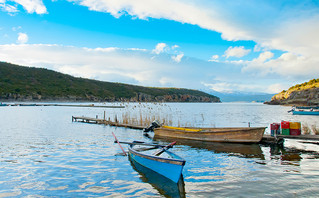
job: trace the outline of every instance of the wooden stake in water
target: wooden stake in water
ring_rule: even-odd
[[[125,156],[127,156],[126,153],[119,142],[114,133],[112,131],[112,134],[114,137],[116,141],[120,147]]]

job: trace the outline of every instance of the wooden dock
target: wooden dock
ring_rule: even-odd
[[[111,126],[122,127],[134,129],[144,130],[145,126],[139,126],[127,124],[122,124],[117,122],[113,122],[109,120],[96,118],[82,117],[78,117],[72,116],[72,122],[80,122],[96,124],[102,124]]]

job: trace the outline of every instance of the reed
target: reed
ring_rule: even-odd
[[[311,130],[307,124],[303,124],[302,126],[302,130],[304,135],[310,135],[311,134]]]
[[[302,127],[302,133],[305,135],[311,135],[311,134],[315,135],[319,135],[319,128],[315,125],[311,125],[311,126],[310,128],[307,124],[303,124]]]
[[[319,135],[319,127],[318,129],[316,125],[312,125],[311,127],[313,132],[315,135]]]
[[[182,126],[195,127],[196,125],[200,125],[206,120],[203,114],[199,114],[199,118],[194,117],[192,120],[186,120],[182,117],[170,106],[164,103],[134,103],[132,104],[129,103],[125,104],[120,104],[126,107],[124,109],[120,109],[120,112],[116,111],[112,112],[111,111],[107,121],[113,122],[117,122],[116,123],[129,125],[142,126],[146,127],[150,125],[154,120],[158,120],[162,124],[172,126],[176,126],[180,127]]]

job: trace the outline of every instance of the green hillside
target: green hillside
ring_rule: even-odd
[[[120,83],[113,83],[74,77],[50,70],[46,69],[20,66],[4,62],[0,62],[0,100],[23,100],[27,101],[36,100],[49,100],[72,101],[143,101],[152,102],[156,101],[173,102],[220,102],[219,98],[197,90],[172,88],[155,88],[138,86]]]

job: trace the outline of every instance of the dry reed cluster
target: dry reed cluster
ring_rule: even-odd
[[[310,128],[307,124],[303,124],[302,127],[302,131],[304,135],[319,135],[319,128],[315,125],[311,125]]]
[[[121,124],[131,125],[138,126],[148,126],[155,120],[159,121],[159,123],[167,125],[171,125],[173,124],[172,115],[172,111],[168,105],[161,103],[141,103],[129,104],[129,103],[125,105],[126,109],[122,112],[116,112],[113,116],[113,118],[109,117],[108,120],[114,122]]]

